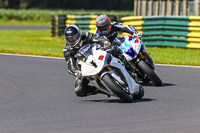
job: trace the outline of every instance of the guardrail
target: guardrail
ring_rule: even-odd
[[[83,32],[87,32],[88,31],[92,33],[95,33],[96,25],[96,17],[99,15],[85,15],[81,16],[71,15],[53,15],[52,18],[52,28],[51,26],[52,32],[52,36],[59,36],[64,34],[64,31],[65,27],[69,26],[70,25],[75,24],[79,25],[79,26]],[[117,17],[115,16],[109,16],[112,21],[116,21]]]
[[[96,19],[97,15],[89,15],[79,16],[71,15],[67,15],[66,26],[73,25],[71,24],[75,24],[79,25],[79,26],[83,32],[87,32],[88,31],[92,33],[94,33],[96,28]]]
[[[108,16],[110,17],[112,21],[121,21],[122,22],[126,25],[131,25],[137,29],[135,30],[137,30],[143,33],[143,42],[145,45],[156,46],[172,46],[181,47],[196,48],[200,48],[200,16],[144,16],[146,17],[138,16],[133,16],[123,17],[119,20],[117,19],[120,17],[114,16]],[[60,36],[64,34],[64,30],[66,26],[73,24],[78,24],[80,27],[82,31],[86,32],[88,31],[94,33],[96,28],[95,24],[95,20],[97,16],[98,15],[85,15],[81,16],[69,15],[56,15],[52,16],[52,36]],[[128,35],[125,33],[121,34],[119,35]]]
[[[128,16],[130,17],[125,17],[121,18],[121,21],[126,25],[131,25],[137,29],[135,30],[137,30],[143,33],[143,42],[145,45],[158,46],[172,46],[181,47],[196,48],[200,48],[200,25],[199,20],[200,22],[200,17],[198,16],[153,16],[149,17],[135,16]],[[127,35],[123,33],[122,35]]]
[[[60,36],[64,34],[64,30],[66,26],[66,18],[67,20],[66,15],[53,15],[52,17],[51,28],[52,36]]]

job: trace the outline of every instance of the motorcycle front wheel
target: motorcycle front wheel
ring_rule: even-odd
[[[140,70],[144,73],[147,74],[147,75],[153,82],[156,86],[161,86],[162,85],[162,81],[161,80],[154,71],[154,70],[150,68],[148,64],[143,60],[140,60],[137,65]]]
[[[111,91],[119,97],[122,101],[127,102],[132,102],[133,100],[133,96],[130,94],[129,94],[123,90],[109,74],[105,74],[102,78],[103,81]]]

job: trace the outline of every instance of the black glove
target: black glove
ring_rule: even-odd
[[[138,32],[134,32],[133,35],[134,37],[138,38],[142,38],[142,33],[141,33],[137,31]]]

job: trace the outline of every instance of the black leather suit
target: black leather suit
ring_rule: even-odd
[[[68,72],[73,75],[75,76],[78,69],[76,65],[77,58],[75,56],[80,48],[72,48],[70,45],[66,44],[66,46],[63,50],[64,56],[68,66]],[[88,85],[89,83],[89,81],[84,77],[80,78],[76,78],[75,85],[75,94],[76,92],[77,96],[84,97],[82,96],[87,96],[92,94],[96,94],[97,92],[95,91],[97,91],[95,87]],[[86,33],[82,33],[81,37],[82,43],[83,41],[82,46],[83,46],[87,44],[91,44],[95,43],[95,42],[103,45],[103,42],[97,39],[97,36],[91,33],[87,32]]]

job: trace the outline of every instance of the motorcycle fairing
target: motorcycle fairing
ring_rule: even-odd
[[[141,51],[141,50],[145,48],[142,48],[142,43],[140,39],[134,38],[128,36],[124,36],[124,40],[121,44],[120,48],[123,52],[123,53],[127,60],[128,61],[135,59]]]
[[[81,66],[83,67],[81,67],[82,75],[85,76],[89,76],[98,74],[100,72],[104,66],[106,58],[106,53],[107,52],[103,51],[96,50],[92,52],[96,53],[92,55],[94,56],[90,55],[86,61],[87,62],[81,62]]]
[[[119,69],[123,74],[128,85],[128,90],[130,94],[136,93],[139,92],[139,86],[133,79],[129,74],[125,68],[124,64],[118,59],[114,57],[108,58],[108,57],[112,56],[106,53],[108,52],[97,49],[94,47],[93,49],[92,47],[92,52],[89,52],[92,54],[88,54],[84,57],[88,57],[83,61],[79,61],[79,64],[81,64],[81,68],[82,76],[91,76],[99,74],[99,72],[101,72],[104,67],[111,66]],[[112,70],[104,72],[100,75],[100,79],[102,78],[104,74],[109,73],[114,79],[120,83],[122,81],[119,75],[117,74]],[[87,49],[83,49],[82,51],[83,53],[88,50]],[[104,84],[102,82],[102,86],[103,84],[105,88],[106,88],[105,83]],[[108,88],[107,90],[109,90]]]
[[[119,69],[123,73],[127,83],[128,83],[128,88],[130,93],[132,94],[138,92],[139,92],[139,86],[132,78],[127,71],[123,63],[118,59],[114,57],[113,57],[111,62],[110,65],[111,66],[112,66]],[[101,78],[107,73],[108,73],[116,80],[120,83],[122,83],[123,82],[119,76],[117,75],[116,74],[114,71],[107,71],[101,74]]]

